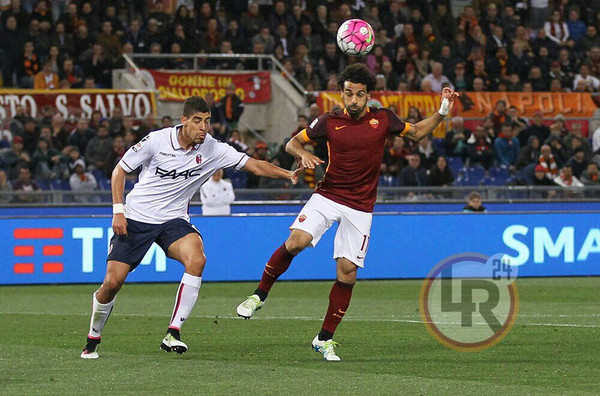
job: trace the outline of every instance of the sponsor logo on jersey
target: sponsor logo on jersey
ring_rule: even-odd
[[[149,139],[149,134],[142,139],[138,143],[131,147],[134,152],[138,152],[142,147],[144,142]]]
[[[201,154],[197,154],[195,160],[196,158],[196,163],[199,164],[202,162],[202,158]]]
[[[178,170],[168,170],[157,167],[155,173],[157,175],[161,178],[169,178],[176,179],[183,176],[184,180],[188,179],[187,178],[196,176],[200,176],[200,172],[203,168],[190,169],[179,172]]]
[[[376,128],[375,129],[379,127],[379,121],[377,119],[373,118],[369,121],[369,122],[372,128]]]
[[[161,152],[159,152],[159,156],[160,155],[171,157],[176,157],[176,155],[171,153]]]
[[[304,215],[299,216],[298,220],[299,220],[300,223],[306,220],[306,215],[302,214]]]

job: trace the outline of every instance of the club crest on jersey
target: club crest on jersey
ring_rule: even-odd
[[[306,215],[303,214],[299,216],[298,221],[301,223],[306,220]]]
[[[376,128],[375,129],[379,127],[379,121],[377,119],[373,118],[369,121],[369,122],[372,128]]]
[[[201,154],[197,154],[195,158],[197,164],[200,164],[202,162],[202,158]]]
[[[176,179],[182,176],[185,181],[188,177],[199,176],[202,168],[192,169],[185,170],[179,173],[177,170],[168,170],[157,167],[154,175],[158,175],[161,179],[165,178],[169,178]]]

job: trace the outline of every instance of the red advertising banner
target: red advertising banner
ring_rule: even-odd
[[[143,70],[153,78],[159,96],[159,100],[170,101],[183,101],[193,95],[204,96],[209,92],[214,94],[217,101],[221,99],[225,94],[225,88],[232,83],[236,86],[236,94],[246,103],[259,103],[271,101],[271,84],[269,72],[247,72],[225,73],[185,72],[164,72],[152,70]]]
[[[67,121],[82,117],[90,119],[93,111],[99,110],[103,117],[110,117],[113,109],[119,106],[123,111],[124,116],[129,116],[140,119],[145,117],[149,114],[157,115],[155,96],[154,92],[150,91],[124,90],[99,90],[94,89],[88,90],[83,89],[61,90],[29,90],[19,89],[15,90],[4,89],[0,91],[0,120],[13,118],[19,105],[24,107],[27,114],[35,118],[43,116],[43,109],[48,106],[54,107]]]

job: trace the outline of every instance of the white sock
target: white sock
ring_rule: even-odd
[[[107,321],[109,316],[112,311],[114,303],[116,298],[109,302],[105,304],[99,303],[96,297],[96,291],[93,295],[92,310],[92,315],[90,323],[90,328],[88,336],[89,338],[93,338],[100,339],[102,330]]]
[[[176,295],[175,304],[169,328],[180,330],[184,323],[188,318],[197,299],[202,280],[202,277],[199,277],[184,273]]]

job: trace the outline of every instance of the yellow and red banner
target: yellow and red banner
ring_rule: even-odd
[[[103,117],[110,117],[114,108],[119,106],[123,111],[123,115],[139,119],[145,118],[149,114],[156,116],[157,112],[156,107],[155,95],[153,91],[125,90],[81,89],[58,90],[0,89],[0,120],[13,118],[16,114],[17,106],[24,106],[26,114],[35,118],[43,116],[43,110],[48,106],[53,107],[68,121],[83,117],[90,119],[93,111],[100,111]]]
[[[545,118],[552,118],[560,113],[567,118],[591,118],[598,107],[589,93],[509,92],[463,92],[453,109],[452,115],[459,115],[466,118],[483,118],[492,112],[497,101],[504,100],[508,106],[515,105],[521,117],[530,117],[537,111],[541,111]],[[440,100],[440,93],[399,93],[391,91],[372,92],[372,101],[380,106],[387,107],[394,105],[398,110],[399,118],[408,117],[409,107],[417,107],[423,115],[427,116],[439,108]],[[322,112],[330,111],[336,105],[343,106],[339,92],[319,92],[317,102]]]
[[[269,72],[247,72],[225,73],[187,72],[164,72],[152,70],[145,70],[153,79],[159,95],[159,99],[165,101],[183,101],[193,95],[204,96],[208,93],[213,93],[217,101],[225,95],[225,90],[228,85],[232,83],[236,86],[236,94],[246,103],[259,103],[271,101],[271,84]]]

